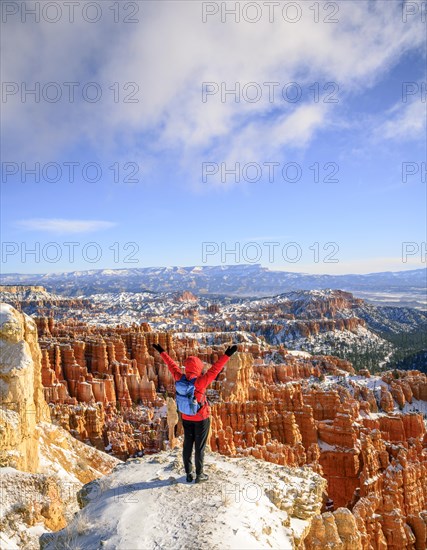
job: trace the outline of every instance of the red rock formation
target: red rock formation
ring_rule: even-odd
[[[328,480],[328,496],[333,502],[333,515],[318,519],[318,527],[332,531],[343,548],[361,547],[365,550],[408,548],[425,548],[427,488],[425,483],[427,434],[421,413],[403,414],[398,407],[427,397],[427,376],[417,372],[383,374],[378,402],[374,391],[356,379],[350,380],[347,374],[355,374],[350,363],[330,356],[291,356],[282,345],[277,348],[278,356],[283,358],[281,364],[264,364],[266,350],[254,344],[240,344],[239,349],[250,349],[251,353],[240,353],[234,356],[212,385],[208,395],[212,406],[211,449],[227,455],[251,456],[284,465],[309,465]],[[174,393],[174,380],[152,345],[159,342],[180,365],[189,354],[198,356],[209,366],[220,356],[230,338],[223,336],[223,346],[205,346],[190,338],[173,338],[172,334],[152,332],[147,324],[113,328],[88,327],[77,322],[42,325],[45,336],[41,337],[43,382],[45,394],[56,420],[83,441],[90,441],[99,448],[105,447],[121,459],[142,451],[157,452],[182,429],[179,423],[172,433],[166,417],[165,397]],[[340,383],[323,387],[322,378],[329,375],[339,376]],[[342,506],[348,506],[352,517],[338,511]],[[314,534],[308,548],[316,548]],[[161,406],[164,413],[155,413]]]
[[[304,401],[312,407],[314,419],[322,421],[325,420],[334,420],[341,402],[337,391],[333,390],[329,391],[316,390],[312,391],[304,396]]]
[[[243,389],[231,394],[235,402],[215,404],[211,447],[227,454],[248,454],[282,464],[300,464],[304,461],[320,468],[328,482],[328,494],[336,507],[352,506],[358,532],[346,534],[342,540],[357,541],[357,546],[367,550],[373,548],[421,548],[425,541],[425,518],[421,511],[426,509],[426,485],[423,480],[427,457],[422,445],[427,435],[421,414],[399,414],[391,392],[384,388],[380,400],[385,409],[375,419],[366,415],[379,410],[372,390],[351,382],[348,386],[354,390],[354,398],[349,390],[339,385],[332,390],[311,389],[309,385],[302,391],[301,384],[277,385],[277,369],[256,366],[248,381],[250,402],[238,402],[237,395],[247,396]],[[409,398],[410,381],[401,380],[399,387],[405,390]],[[230,395],[227,382],[223,393],[220,383],[217,387],[222,398]],[[424,381],[418,378],[415,391],[422,391]],[[300,444],[304,445],[305,453],[301,451]],[[362,410],[365,416],[359,417]]]
[[[394,407],[394,403],[392,394],[383,386],[381,386],[381,390],[380,405],[382,410],[386,412],[390,412],[393,411]]]

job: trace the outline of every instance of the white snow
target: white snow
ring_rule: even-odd
[[[0,548],[3,550],[14,550],[18,548],[19,546],[17,538],[13,538],[9,537],[4,533],[0,531]]]
[[[378,376],[372,375],[368,378],[363,376],[357,375],[350,375],[347,379],[355,382],[360,386],[365,386],[371,390],[375,391],[382,387],[385,389],[389,390],[389,385],[385,382]]]
[[[14,322],[15,320],[14,308],[9,304],[5,303],[1,303],[0,306],[0,326],[7,322]]]
[[[335,445],[331,445],[319,439],[318,440],[318,444],[319,448],[323,451],[336,451],[337,449]]]
[[[313,355],[309,353],[304,351],[298,350],[287,350],[287,354],[298,357],[309,358],[313,357],[311,356]]]
[[[205,471],[210,476],[208,481],[199,485],[186,483],[180,458],[181,450],[176,450],[129,461],[117,467],[112,474],[103,478],[93,486],[88,498],[89,502],[65,529],[55,534],[50,534],[46,550],[53,550],[72,540],[74,547],[97,548],[101,546],[107,550],[140,550],[196,548],[206,548],[210,550],[270,548],[284,550],[292,550],[294,534],[298,537],[309,525],[308,518],[318,512],[319,504],[312,487],[321,479],[309,469],[291,469],[251,458],[229,458],[210,452],[205,459]],[[272,488],[278,491],[287,510],[278,508],[269,495]]]

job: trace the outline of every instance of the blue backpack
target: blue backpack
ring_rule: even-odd
[[[175,387],[176,389],[176,401],[178,410],[182,413],[190,416],[194,415],[199,411],[203,404],[198,402],[195,396],[195,382],[197,378],[195,378],[188,380],[184,374],[176,383]]]

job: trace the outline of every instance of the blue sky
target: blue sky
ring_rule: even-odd
[[[28,273],[107,268],[236,263],[255,261],[271,268],[314,273],[363,273],[424,267],[423,244],[426,240],[426,180],[419,175],[426,160],[426,101],[419,91],[402,102],[402,85],[425,86],[425,27],[420,17],[411,16],[403,23],[401,3],[367,2],[340,2],[337,23],[314,23],[307,3],[301,2],[301,20],[291,25],[278,15],[272,24],[264,17],[256,23],[225,21],[214,15],[203,24],[200,3],[181,2],[139,3],[138,23],[112,22],[106,1],[100,22],[89,24],[78,13],[73,24],[64,18],[56,23],[22,21],[17,13],[3,23],[3,82],[16,83],[19,91],[2,98],[2,271]],[[202,100],[202,82],[215,82],[219,89],[252,82],[262,94],[260,100],[251,104],[241,95],[238,104],[230,95],[222,103],[219,92]],[[24,83],[29,87],[53,82],[63,96],[57,103],[20,97]],[[202,177],[203,162],[212,169],[240,165],[240,183],[230,175],[223,182],[218,174]],[[87,82],[96,82],[103,95],[97,104],[82,99],[82,90]],[[63,176],[58,182],[44,180],[43,169],[50,163],[61,168]],[[293,103],[283,100],[279,91],[293,81],[290,91],[300,90],[301,99]],[[41,181],[37,182],[30,173],[22,180],[22,162],[28,167],[40,162]],[[88,181],[95,173],[89,169],[86,181],[81,168],[89,162],[102,170],[100,181]],[[68,102],[66,82],[77,82],[75,103]],[[137,103],[123,103],[124,94],[135,91],[134,83],[138,84]],[[258,166],[259,181],[249,182],[255,171],[241,172],[247,163]],[[419,171],[402,182],[402,163],[412,163],[408,168]],[[290,167],[289,180],[300,170],[299,181],[285,181],[280,173],[284,166]],[[270,102],[265,82],[277,82],[274,99]],[[134,182],[123,181],[136,165],[140,168]],[[75,180],[69,181],[67,164],[76,163]],[[402,262],[402,245],[410,242],[407,262]],[[276,163],[274,182],[269,180],[268,163]],[[332,92],[336,103],[325,103],[325,92]],[[119,101],[113,102],[114,82],[118,82]],[[320,100],[314,101],[312,89],[319,84]],[[119,166],[119,181],[114,181],[112,166]],[[324,181],[332,170],[337,181]],[[204,242],[212,253],[203,258]],[[317,165],[320,181],[313,181]],[[238,253],[223,255],[232,248]]]

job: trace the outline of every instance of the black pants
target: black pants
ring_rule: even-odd
[[[193,443],[195,446],[195,459],[196,475],[203,473],[203,469],[204,453],[207,441],[210,425],[210,417],[200,421],[191,421],[183,419],[182,420],[184,431],[183,460],[186,474],[191,473],[192,471],[192,459]]]

